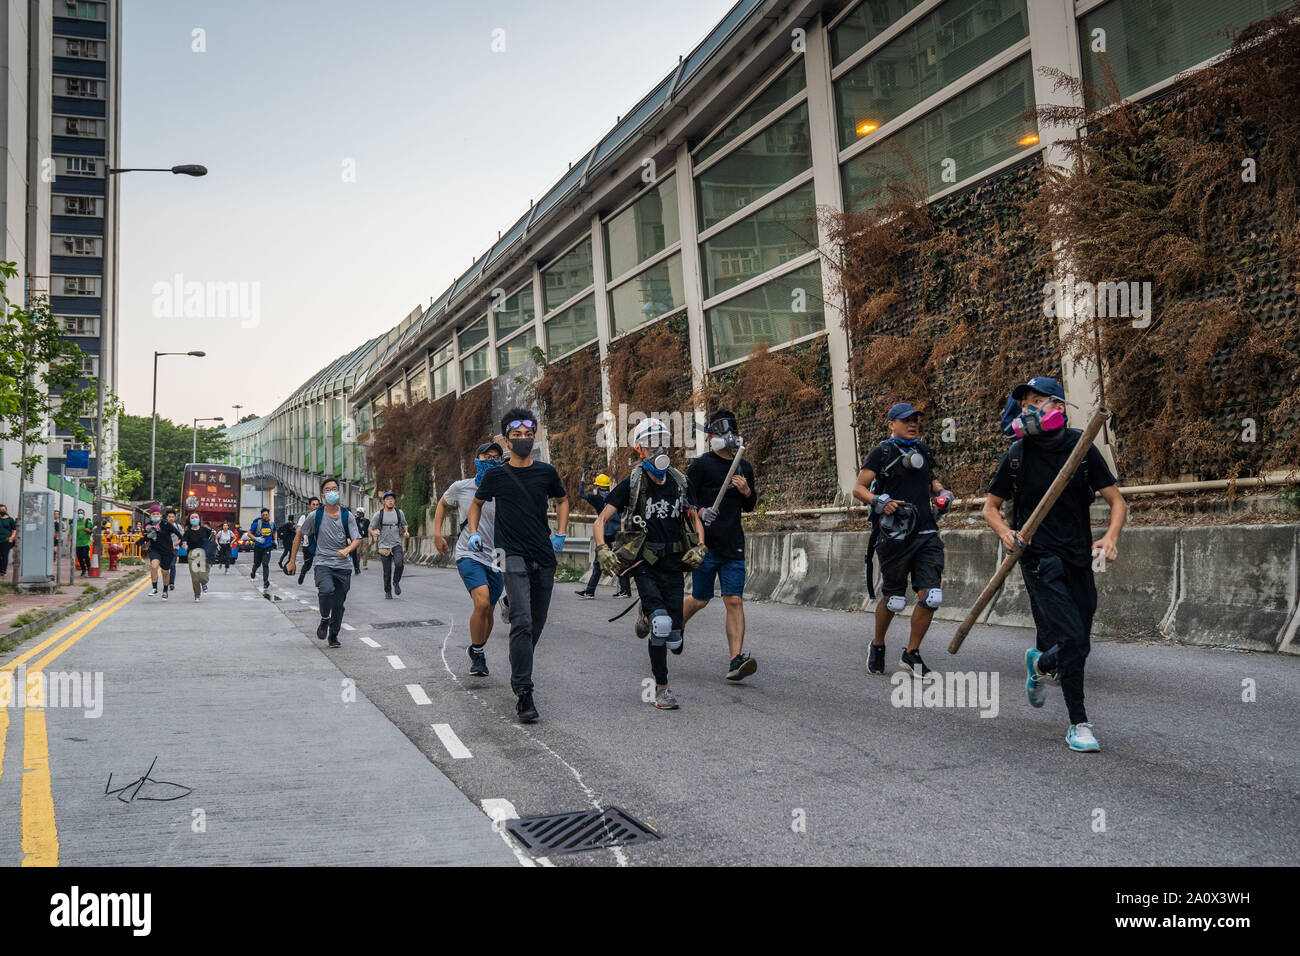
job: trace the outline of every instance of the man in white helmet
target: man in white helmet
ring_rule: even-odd
[[[668,685],[667,652],[682,653],[683,643],[684,572],[697,568],[704,555],[703,527],[695,510],[688,503],[685,476],[670,465],[668,428],[658,419],[645,419],[634,429],[633,440],[641,460],[610,493],[594,527],[598,558],[604,571],[611,574],[631,573],[636,583],[641,606],[635,628],[638,637],[649,637],[649,653],[656,689],[653,703],[660,709],[677,709],[679,705]],[[620,530],[612,548],[606,540],[605,524],[621,513]]]

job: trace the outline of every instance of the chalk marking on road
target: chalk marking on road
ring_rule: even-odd
[[[433,730],[449,753],[454,759],[465,759],[472,758],[473,754],[457,736],[448,723],[431,724]]]
[[[416,705],[428,705],[432,702],[420,684],[407,684],[406,688]]]
[[[355,629],[353,626],[347,623],[342,623],[342,629],[349,631],[354,631]]]
[[[308,605],[310,602],[304,599],[299,598],[301,599],[298,599],[300,604]]]
[[[587,785],[578,771],[552,748],[528,731],[525,726],[505,717],[501,717],[529,739],[545,750],[568,770],[594,808],[601,812],[605,809],[593,790]],[[459,678],[450,667],[446,655],[447,643],[454,628],[454,618],[450,613],[448,627],[441,646],[441,656],[444,667],[455,682],[460,683]],[[621,846],[609,847],[619,866],[627,866],[629,861]],[[482,703],[487,703],[475,691],[467,687],[468,691]]]
[[[488,798],[481,800],[481,807],[493,822],[493,828],[503,839],[519,861],[521,865],[529,867],[554,867],[553,863],[546,857],[532,857],[511,838],[504,825],[505,821],[512,819],[518,819],[519,815],[511,802],[501,798]]]
[[[361,637],[360,641],[369,646],[373,648],[379,648],[383,647],[379,643],[368,637]]]
[[[398,670],[402,669],[406,669],[406,665],[402,662],[398,656],[394,655],[388,655],[387,659],[391,667]]]

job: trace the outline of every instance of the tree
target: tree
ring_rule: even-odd
[[[237,423],[243,423],[249,421],[255,420],[261,416],[254,414],[250,414],[244,416],[239,419]]]
[[[179,506],[184,465],[191,461],[192,429],[190,425],[177,425],[165,418],[159,418],[157,425],[155,494],[160,502]],[[135,483],[122,489],[122,494],[135,498],[147,493],[150,458],[151,417],[122,414],[118,426],[118,456],[121,466],[139,473]],[[203,428],[198,431],[198,462],[222,462],[229,454],[229,445],[220,428]]]
[[[75,344],[65,339],[63,328],[50,311],[46,297],[37,295],[27,306],[16,305],[7,296],[7,283],[18,275],[15,263],[4,261],[0,263],[0,297],[3,301],[3,323],[0,327],[0,440],[17,441],[21,448],[19,459],[12,463],[20,473],[20,499],[33,470],[44,457],[43,446],[53,438],[49,426],[54,425],[54,434],[65,433],[78,443],[86,443],[89,437],[80,420],[93,415],[97,399],[97,387],[83,384],[85,353]],[[21,551],[16,551],[14,565],[14,582],[20,579]]]

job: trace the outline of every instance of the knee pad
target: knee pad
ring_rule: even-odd
[[[651,616],[651,631],[652,643],[659,645],[665,644],[672,631],[672,625],[671,618],[664,609],[656,609]]]
[[[906,598],[902,595],[891,595],[886,597],[886,609],[892,613],[899,613],[905,609],[906,605]]]
[[[680,655],[682,652],[684,641],[683,634],[681,629],[673,629],[670,632],[666,641],[667,647],[672,653]]]
[[[925,597],[920,603],[925,607],[932,610],[937,609],[942,603],[943,597],[941,588],[930,588]]]

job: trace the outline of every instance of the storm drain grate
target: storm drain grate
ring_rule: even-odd
[[[508,820],[505,827],[529,849],[544,851],[548,853],[570,853],[662,839],[661,835],[651,826],[634,818],[620,808],[611,808],[603,811],[589,810]]]
[[[400,621],[374,623],[370,626],[374,629],[411,628],[420,627],[440,626],[444,623],[435,619],[426,619],[428,620]]]

